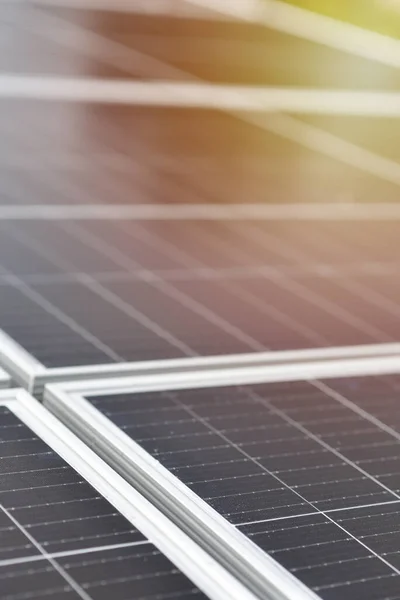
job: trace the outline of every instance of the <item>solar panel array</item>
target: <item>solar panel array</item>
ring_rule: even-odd
[[[31,221],[1,224],[0,283],[0,326],[47,367],[52,367],[262,351],[392,342],[399,338],[397,266],[399,225],[391,222],[366,223],[354,222],[319,223],[307,222],[157,220],[153,221]]]
[[[74,97],[82,81],[96,78],[112,86],[114,82],[190,82],[303,90],[398,91],[400,82],[394,50],[366,59],[379,42],[375,41],[366,49],[361,37],[353,54],[339,49],[354,42],[350,31],[337,42],[334,33],[317,45],[310,35],[290,35],[281,30],[291,26],[236,19],[181,0],[134,0],[102,10],[78,0],[74,8],[56,7],[70,2],[37,0],[33,3],[1,2],[0,28],[0,328],[44,367],[35,374],[0,335],[0,361],[35,392],[36,379],[51,380],[57,368],[78,379],[84,366],[101,376],[105,366],[135,362],[291,350],[392,343],[399,339],[399,220],[343,218],[318,220],[257,219],[251,206],[338,203],[352,208],[374,202],[397,205],[399,187],[397,117],[364,117],[357,104],[354,115],[225,113],[218,109],[185,108],[43,99],[46,77],[60,77]],[[87,396],[95,407],[238,530],[325,600],[400,600],[399,463],[398,376],[345,379]],[[7,408],[0,405],[0,600],[40,598],[99,600],[187,600],[204,595],[96,491]],[[200,204],[203,218],[183,215]],[[225,218],[211,216],[217,207],[227,210]],[[233,205],[242,212],[242,219],[233,218]]]
[[[267,384],[115,394],[105,391],[98,396],[85,395],[89,402],[210,506],[259,546],[325,599],[365,598],[369,600],[399,597],[399,569],[400,535],[397,525],[400,507],[400,483],[398,468],[400,458],[398,405],[400,382],[398,375],[320,381]]]

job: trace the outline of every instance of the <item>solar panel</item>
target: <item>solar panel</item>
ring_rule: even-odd
[[[45,393],[45,402],[59,417],[99,450],[114,466],[168,514],[220,556],[227,555],[236,569],[245,569],[250,582],[263,566],[246,543],[248,539],[287,569],[322,598],[333,599],[359,597],[374,599],[397,597],[399,580],[397,556],[400,550],[400,535],[397,531],[400,485],[398,474],[400,440],[397,411],[400,380],[398,375],[354,376],[319,379],[284,381],[289,374],[274,375],[260,368],[257,373],[231,371],[188,377],[142,378],[50,386]],[[233,562],[237,556],[241,556],[242,568]],[[399,370],[393,364],[386,372]],[[342,372],[349,366],[342,362]]]
[[[124,47],[125,52],[141,52],[168,65],[171,70],[170,77],[178,78],[178,69],[194,77],[213,82],[259,85],[345,88],[354,89],[354,74],[361,89],[376,89],[377,80],[381,88],[399,89],[399,80],[397,70],[303,39],[276,30],[263,25],[235,19],[224,18],[216,12],[207,13],[203,9],[204,19],[196,18],[195,7],[187,8],[187,19],[185,15],[161,14],[143,14],[133,11],[103,10],[84,10],[83,6],[76,10],[68,8],[49,8],[45,16],[53,18],[53,28],[84,26],[88,33],[102,36],[105,44],[117,44]],[[155,68],[152,73],[153,78],[164,78]],[[328,63],[332,68],[326,69]]]
[[[314,222],[230,220],[174,220],[121,221],[73,220],[6,222],[1,225],[0,323],[4,331],[47,368],[86,368],[91,365],[154,361],[274,351],[382,344],[383,350],[398,340],[398,290],[396,274],[398,223],[386,221],[360,224],[356,221],[319,222],[317,230]]]
[[[255,111],[231,115],[209,109],[112,105],[103,103],[22,100],[18,98],[0,99],[0,171],[2,178],[0,201],[1,205],[137,204],[160,203],[166,204],[214,202],[220,204],[362,202],[397,201],[397,187],[394,165],[382,165],[382,146],[387,154],[391,145],[387,140],[395,124],[394,119],[352,117],[320,120],[290,115],[287,121],[273,112],[265,116]],[[355,146],[336,149],[346,141],[351,141]],[[337,131],[336,141],[326,136]],[[365,156],[365,149],[375,154]],[[319,135],[324,141],[314,141]]]
[[[1,597],[8,600],[24,598],[78,598],[92,600],[107,598],[172,599],[206,598],[199,585],[209,598],[255,598],[200,550],[185,535],[178,540],[182,533],[166,520],[93,454],[53,417],[23,391],[2,393],[0,400],[0,429],[1,433],[0,524],[1,533],[0,562]],[[176,551],[175,544],[189,544],[186,550],[191,553],[192,568]],[[199,584],[194,583],[183,574],[182,569]],[[175,565],[167,556],[175,556]]]

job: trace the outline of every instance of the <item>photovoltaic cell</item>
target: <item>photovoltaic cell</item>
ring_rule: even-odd
[[[111,597],[120,600],[131,598],[148,600],[203,598],[203,594],[151,543],[68,464],[14,415],[8,408],[0,405],[0,597],[5,600],[15,600],[50,597],[59,600],[81,598],[88,600],[105,600]]]
[[[397,414],[400,385],[399,376],[378,376],[309,382],[271,383],[238,386],[114,394],[84,395],[89,402],[205,502],[324,599],[338,600],[362,597],[371,600],[399,597],[399,568],[400,536],[397,524],[400,512],[400,479],[397,472],[400,461],[400,422]]]
[[[305,222],[157,220],[153,221],[66,221],[49,222],[31,221],[2,224],[0,247],[0,324],[5,331],[46,366],[52,367],[279,350],[392,342],[398,340],[398,312],[399,288],[396,272],[398,226],[396,222],[363,223],[349,222]]]

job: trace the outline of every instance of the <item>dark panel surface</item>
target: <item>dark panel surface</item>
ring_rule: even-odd
[[[129,522],[73,469],[5,407],[0,408],[0,598],[7,600],[50,597],[59,600],[80,598],[102,600],[112,597],[116,600],[135,599],[203,598],[202,593]]]
[[[400,540],[397,523],[400,512],[400,480],[396,472],[400,459],[400,422],[397,415],[400,396],[400,378],[395,376],[330,380],[312,383],[301,382],[265,384],[88,397],[90,402],[196,494],[325,599],[364,598],[379,600],[396,597],[399,584],[398,559]]]
[[[399,226],[395,223],[342,222],[216,221],[79,221],[11,222],[0,224],[0,326],[48,367],[264,351],[393,342],[399,339],[399,288],[397,272]]]

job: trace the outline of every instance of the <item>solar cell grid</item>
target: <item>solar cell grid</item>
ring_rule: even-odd
[[[365,225],[360,232],[356,222],[322,223],[316,232],[312,223],[201,221],[115,221],[66,221],[49,222],[31,221],[2,224],[0,271],[2,328],[47,367],[57,367],[263,351],[392,342],[396,340],[398,316],[397,298],[398,294],[395,272],[397,224],[386,222]]]
[[[342,378],[310,382],[272,383],[236,386],[140,392],[107,392],[107,385],[99,396],[87,391],[80,394],[199,497],[324,599],[332,600],[359,597],[375,600],[399,597],[398,557],[400,545],[397,523],[400,504],[400,481],[396,471],[399,461],[399,439],[396,401],[400,388],[398,375],[391,376]]]

